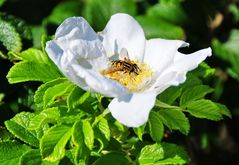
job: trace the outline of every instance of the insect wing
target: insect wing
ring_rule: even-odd
[[[119,60],[129,60],[129,57],[127,49],[123,48],[122,48],[119,55]]]

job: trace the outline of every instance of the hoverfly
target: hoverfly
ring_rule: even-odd
[[[117,60],[112,60],[111,63],[111,67],[107,70],[105,74],[111,74],[119,71],[123,71],[121,72],[132,74],[139,75],[140,71],[141,71],[137,64],[133,61],[130,60],[128,54],[127,50],[124,48],[122,49],[121,50],[121,51],[119,55],[119,59]]]

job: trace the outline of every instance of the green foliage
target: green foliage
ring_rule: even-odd
[[[61,75],[55,65],[53,65],[49,58],[48,58],[46,54],[39,50],[31,48],[23,52],[19,55],[14,55],[23,61],[19,62],[12,67],[9,72],[7,76],[9,83],[16,83],[28,81],[40,81],[45,82],[56,79],[56,78],[61,77]]]
[[[38,137],[39,139],[42,135],[44,130],[41,128],[34,130],[30,131],[26,129],[29,127],[30,119],[35,116],[34,114],[25,112],[24,112],[17,114],[15,117],[10,120],[6,121],[5,124],[7,128],[12,134],[26,143],[27,143],[35,147],[38,147],[39,143]]]
[[[2,6],[6,0],[0,0],[0,6]]]
[[[21,39],[19,33],[18,34],[14,26],[7,22],[2,20],[0,20],[0,42],[2,42],[4,46],[5,46],[8,51],[10,51],[19,52],[22,48],[22,44]]]
[[[178,39],[183,39],[184,37],[184,32],[182,28],[176,25],[174,25],[159,19],[157,17],[151,16],[138,16],[136,18],[142,26],[145,32],[146,37],[149,38],[161,38]]]
[[[182,133],[186,135],[188,134],[190,127],[189,122],[187,118],[182,111],[175,109],[164,109],[160,111],[159,110],[159,114],[162,121],[167,127],[171,129],[178,130]]]
[[[16,114],[12,119],[4,121],[5,127],[0,127],[0,164],[18,164],[22,165],[47,164],[78,164],[82,165],[91,164],[95,165],[110,164],[188,164],[190,160],[184,148],[178,145],[181,140],[173,139],[176,134],[170,138],[168,132],[176,132],[184,134],[180,139],[187,136],[190,132],[190,122],[194,119],[219,121],[225,116],[232,118],[231,113],[225,105],[215,102],[209,94],[215,92],[212,86],[206,85],[212,79],[216,80],[215,75],[218,71],[203,62],[198,68],[187,75],[187,81],[179,86],[169,88],[158,96],[154,108],[150,113],[148,122],[138,128],[128,128],[114,120],[107,107],[111,99],[81,89],[65,78],[48,56],[45,50],[45,42],[53,38],[46,35],[40,36],[49,33],[55,25],[59,25],[64,19],[73,16],[82,16],[87,19],[97,32],[102,30],[112,14],[120,12],[129,14],[136,18],[143,27],[147,38],[153,38],[157,37],[173,39],[186,39],[191,42],[195,40],[196,34],[190,36],[186,28],[191,27],[189,19],[191,16],[185,8],[188,2],[179,0],[161,0],[153,5],[147,1],[123,0],[88,0],[84,1],[72,0],[59,1],[48,15],[41,19],[41,23],[30,26],[20,19],[5,13],[0,13],[0,49],[0,54],[15,62],[6,76],[10,84],[21,83],[27,88],[28,93],[18,97],[16,102],[11,102],[7,107],[5,102],[9,100],[9,93],[0,92],[0,109],[7,109],[16,106]],[[214,54],[231,65],[226,70],[232,77],[239,79],[238,41],[239,32],[235,29],[230,32],[230,36],[223,42],[214,36],[212,43]],[[233,3],[229,8],[234,17],[234,21],[238,21],[238,7]],[[206,30],[197,19],[199,30]],[[201,46],[206,47],[199,42],[194,49]],[[4,4],[5,0],[0,0],[0,6]],[[203,14],[198,10],[198,15]],[[19,106],[18,102],[25,106]],[[26,40],[31,43],[26,44]],[[28,81],[38,81],[37,83]],[[36,49],[42,47],[42,50]]]
[[[149,118],[149,128],[150,134],[153,140],[157,142],[160,142],[163,137],[164,133],[164,129],[163,124],[162,122],[159,114],[155,112],[151,112]]]
[[[219,39],[214,39],[212,42],[212,46],[214,51],[217,56],[218,57],[226,61],[231,65],[229,66],[231,67],[227,68],[228,75],[229,74],[234,78],[238,80],[239,80],[239,50],[238,46],[239,38],[239,30],[235,29],[230,32],[230,35],[227,41],[223,43],[218,40]]]
[[[123,155],[118,153],[111,153],[103,156],[93,163],[93,165],[97,165],[110,164],[122,164],[129,165],[131,164],[127,158]]]
[[[204,85],[199,85],[192,87],[185,90],[184,91],[182,94],[182,95],[180,99],[180,105],[183,105],[189,102],[202,98],[207,94],[213,92],[213,89],[208,86]]]
[[[189,103],[185,105],[187,111],[192,115],[199,118],[204,118],[217,121],[222,119],[222,115],[219,108],[216,104],[209,100],[195,100],[197,101],[192,101]]]
[[[70,138],[72,133],[72,128],[68,126],[64,125],[56,125],[48,130],[44,135],[41,140],[40,143],[41,154],[44,159],[53,162],[59,160],[65,156],[65,146]]]
[[[4,142],[0,142],[0,164],[3,165],[13,165],[18,164],[20,157],[26,152],[30,150],[30,149],[31,148],[24,144],[21,144],[15,141],[8,141]]]
[[[171,23],[174,24],[182,25],[182,24],[186,23],[187,17],[184,11],[183,12],[182,4],[177,2],[163,1],[151,7],[147,10],[147,14],[150,16],[156,17]]]
[[[239,21],[239,9],[235,3],[234,3],[230,5],[229,8],[230,12],[233,14],[234,18],[238,23]]]
[[[22,40],[31,40],[32,36],[30,28],[28,27],[24,21],[12,15],[8,15],[5,13],[0,12],[0,46],[3,45],[7,51],[11,51],[17,53],[18,53],[22,50],[23,44]],[[0,55],[5,58],[10,58],[8,59],[12,60],[12,57],[8,54],[10,53],[5,52],[5,50],[1,48],[0,51]],[[0,1],[0,7],[3,2],[4,4],[4,1],[3,0],[1,3]]]
[[[89,22],[93,25],[94,29],[98,31],[103,30],[104,27],[112,15],[116,13],[127,13],[133,16],[136,14],[136,5],[134,1],[132,0],[107,0],[103,1],[101,0],[86,0],[85,3],[83,15]]]
[[[160,144],[158,144],[148,145],[143,148],[140,153],[140,157],[139,155],[138,161],[140,165],[151,164],[186,164],[189,160],[189,159],[184,149],[181,147],[174,144],[164,143]]]
[[[51,23],[59,25],[61,23],[67,18],[70,17],[80,15],[81,7],[81,5],[79,1],[71,0],[69,1],[64,1],[60,3],[53,9],[52,13],[48,16],[46,20],[44,20],[46,25],[46,23]]]

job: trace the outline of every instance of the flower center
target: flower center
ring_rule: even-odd
[[[132,92],[143,90],[147,83],[149,83],[151,79],[153,73],[150,68],[150,66],[144,63],[139,63],[138,61],[128,60],[130,59],[125,59],[123,60],[115,60],[111,61],[111,65],[106,69],[100,71],[102,75],[103,74],[106,77],[114,80],[117,81],[126,87]]]

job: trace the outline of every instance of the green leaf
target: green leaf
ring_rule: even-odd
[[[71,82],[66,79],[64,80],[66,81],[64,81],[46,89],[43,99],[44,107],[48,107],[52,105],[50,104],[53,104],[57,98],[63,99],[65,95],[71,91],[74,86],[75,85],[71,83]]]
[[[88,147],[91,151],[94,145],[94,132],[92,127],[89,121],[85,120],[81,122],[83,122],[83,128],[82,126],[84,137],[84,141],[87,147]]]
[[[129,165],[131,164],[129,160],[122,154],[118,153],[109,153],[111,154],[104,155],[102,156],[93,163],[92,165],[103,165],[114,164]]]
[[[30,147],[26,145],[18,143],[14,141],[8,141],[4,142],[0,142],[0,164],[3,165],[14,165],[19,164],[19,160],[22,155],[26,152],[30,150]]]
[[[35,115],[31,113],[27,112],[23,112],[19,113],[13,118],[11,120],[5,121],[5,124],[8,130],[18,138],[23,141],[35,147],[38,147],[39,145],[38,136],[39,132],[41,135],[41,129],[34,131],[32,131],[28,130],[29,125],[30,121],[30,119],[34,117]]]
[[[99,129],[99,127],[94,127],[94,137],[99,143],[99,145],[96,145],[95,148],[97,148],[97,152],[99,153],[109,145],[109,140],[107,140],[105,136]],[[97,142],[96,144],[98,144]]]
[[[103,0],[105,1],[99,0],[87,0],[84,6],[84,10],[83,15],[93,26],[96,31],[102,30],[106,24],[109,20],[112,15],[116,13],[127,13],[133,16],[136,14],[136,5],[134,1],[132,0]]]
[[[164,152],[163,147],[159,144],[154,144],[152,145],[148,145],[146,146],[142,149],[138,158],[138,161],[140,165],[153,164],[159,160],[164,158]]]
[[[212,45],[213,51],[217,57],[218,57],[230,63],[230,68],[228,68],[227,72],[234,78],[238,80],[239,80],[239,51],[238,44],[237,44],[239,41],[239,31],[238,29],[234,29],[230,32],[228,40],[222,44],[219,40],[215,39],[212,41]]]
[[[1,127],[0,125],[0,142],[8,141],[12,139],[14,139],[13,133],[12,135],[9,131],[6,131],[8,130],[4,127]]]
[[[151,111],[149,118],[149,128],[150,134],[153,140],[157,142],[160,142],[163,137],[164,133],[164,127],[160,117],[158,113],[153,111]]]
[[[0,0],[0,6],[2,6],[5,2],[7,0]]]
[[[82,161],[87,161],[88,158],[90,153],[89,150],[84,143],[83,125],[82,121],[79,121],[75,122],[75,123],[73,127],[72,140],[74,144],[75,146],[76,144],[76,148],[74,154],[75,159],[74,160],[75,164],[77,164]]]
[[[3,20],[9,23],[14,27],[15,27],[16,31],[24,41],[30,41],[32,38],[31,30],[30,28],[23,19],[21,19],[13,15],[11,15],[7,13],[1,12],[0,15],[0,20]]]
[[[33,47],[36,48],[40,49],[41,47],[41,40],[43,35],[46,34],[47,34],[47,30],[46,27],[45,27],[41,25],[34,25],[36,26],[31,26],[31,29],[33,41]]]
[[[40,152],[40,150],[38,149],[33,149],[35,150],[30,150],[27,152],[26,152],[21,156],[19,164],[22,165],[56,165],[60,162],[50,162],[42,159]]]
[[[0,105],[3,100],[5,95],[3,94],[5,93],[0,93]]]
[[[76,108],[79,108],[77,107],[86,101],[86,100],[90,95],[90,93],[88,92],[84,93],[86,92],[84,91],[77,86],[73,87],[71,92],[69,94],[67,98],[67,101],[68,111],[72,111]]]
[[[140,165],[146,165],[153,164],[157,165],[164,164],[184,164],[188,163],[189,159],[188,155],[187,154],[183,148],[174,144],[164,143],[160,144],[146,145],[141,151],[139,156],[138,161]]]
[[[43,107],[43,101],[44,95],[47,89],[61,83],[65,82],[67,80],[64,78],[59,78],[54,80],[44,83],[46,84],[43,84],[39,87],[35,93],[34,97],[34,101],[39,107]]]
[[[180,109],[180,107],[176,106],[172,106],[166,103],[162,102],[158,100],[156,100],[155,106],[157,107],[171,109]]]
[[[203,62],[202,62],[196,69],[192,71],[193,74],[198,77],[202,77],[206,79],[207,78],[214,76],[216,72],[216,69],[210,67],[207,63]]]
[[[105,118],[101,118],[97,124],[97,126],[102,134],[103,134],[105,138],[109,141],[111,136],[110,132],[110,128],[109,127],[108,122]]]
[[[199,100],[193,101],[191,102],[186,105],[186,111],[190,113],[192,115],[198,118],[205,118],[211,120],[217,121],[222,119],[222,115],[221,115],[219,107],[216,104],[209,100],[207,100],[201,99],[203,100]]]
[[[38,63],[45,63],[45,64],[49,63],[50,60],[49,59],[47,55],[46,55],[40,50],[34,48],[30,48],[20,53],[19,58],[24,61],[34,61]]]
[[[160,160],[155,163],[157,165],[162,165],[166,164],[164,165],[172,164],[176,165],[181,164],[187,164],[189,162],[189,158],[187,154],[184,149],[184,148],[181,147],[175,144],[166,143],[162,143],[162,145],[164,152],[164,159]]]
[[[146,124],[143,125],[139,127],[135,128],[134,127],[134,131],[135,133],[142,142],[143,140],[143,135],[145,132],[145,130]]]
[[[8,73],[7,77],[10,84],[16,83],[28,81],[40,81],[45,82],[53,80],[57,78],[62,77],[61,73],[53,67],[47,64],[30,61],[31,62],[20,62],[16,64],[12,67]]]
[[[110,130],[108,123],[108,121],[104,118],[101,116],[99,116],[100,120],[99,118],[98,121],[96,125],[95,124],[93,128],[94,130],[94,135],[95,139],[99,141],[100,145],[98,152],[99,152],[108,146],[109,142],[111,137]]]
[[[40,142],[40,148],[42,157],[46,160],[53,162],[59,160],[65,156],[65,147],[72,134],[72,128],[68,126],[64,125],[57,125],[55,126],[54,126],[45,133]]]
[[[7,22],[2,20],[0,20],[0,42],[5,46],[8,51],[19,52],[20,52],[22,48],[22,44],[20,36],[17,32],[14,26]]]
[[[56,107],[52,107],[54,108],[49,108],[44,110],[37,115],[33,117],[30,121],[28,129],[30,130],[34,130],[40,128],[43,124],[47,123],[56,122],[57,120],[60,116],[60,110]]]
[[[182,7],[180,3],[171,2],[167,2],[163,1],[165,2],[161,2],[147,9],[147,15],[156,17],[160,19],[162,19],[173,24],[184,25],[187,20],[187,16],[185,12],[184,12]]]
[[[182,84],[179,86],[184,89],[193,87],[197,85],[202,85],[202,81],[196,76],[191,72],[187,73],[186,77],[187,75],[187,77],[186,81]]]
[[[70,0],[68,1],[64,1],[60,3],[55,7],[54,8],[52,12],[44,21],[46,23],[51,23],[59,25],[60,24],[67,18],[74,16],[80,15],[81,10],[81,6],[80,1]]]
[[[144,30],[145,34],[147,38],[160,38],[177,39],[183,39],[184,37],[184,32],[182,28],[178,26],[174,25],[152,16],[137,16],[136,18],[142,26]]]
[[[171,87],[167,89],[157,97],[159,100],[170,105],[171,104],[181,95],[182,89],[178,87]]]
[[[221,114],[229,117],[230,118],[232,118],[231,112],[230,111],[225,105],[218,103],[215,104],[219,107],[219,109]]]
[[[239,21],[239,9],[236,4],[237,3],[232,3],[231,5],[230,3],[229,10],[232,14],[233,14],[234,18],[238,23]]]
[[[12,54],[23,61],[16,63],[10,70],[7,76],[9,82],[11,83],[15,83],[27,81],[40,81],[45,82],[56,79],[57,78],[62,77],[61,73],[59,71],[45,53],[40,50],[32,48],[23,51],[20,55],[16,54]]]
[[[81,146],[84,142],[83,126],[83,125],[82,121],[79,121],[75,122],[75,123],[73,127],[72,139],[73,143],[77,146]]]
[[[181,106],[195,100],[203,98],[206,94],[213,92],[213,89],[206,85],[199,85],[192,87],[188,88],[183,92],[181,97],[180,100],[180,104]]]
[[[190,127],[190,125],[188,119],[181,110],[175,109],[162,109],[158,112],[162,122],[166,125],[169,129],[178,130],[182,133],[186,135],[188,134]]]

